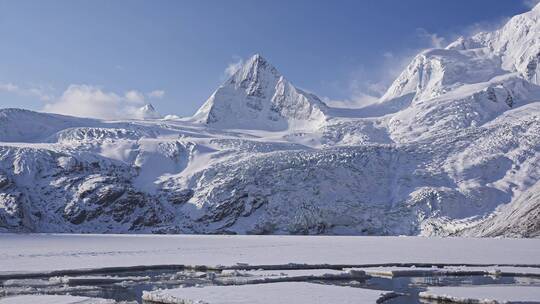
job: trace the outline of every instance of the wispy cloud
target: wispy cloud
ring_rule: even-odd
[[[20,96],[35,97],[43,101],[50,101],[53,97],[51,91],[53,89],[42,86],[22,86],[11,83],[0,83],[0,91],[16,94]]]
[[[45,105],[44,111],[49,112],[74,116],[98,118],[103,119],[119,119],[142,118],[142,113],[139,107],[146,102],[144,94],[136,90],[132,90],[128,91],[123,94],[107,91],[99,87],[88,85],[81,85],[73,84],[68,87],[58,99]]]
[[[20,88],[12,83],[0,83],[0,91],[9,92],[17,92],[19,89]]]
[[[165,93],[165,91],[163,90],[156,90],[152,91],[147,94],[149,98],[151,98],[160,99],[164,97]]]

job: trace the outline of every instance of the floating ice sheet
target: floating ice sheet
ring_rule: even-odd
[[[493,286],[455,287],[430,287],[424,292],[419,293],[422,299],[445,301],[448,301],[456,303],[484,303],[488,304],[509,303],[540,303],[540,287],[532,286],[518,286],[494,285]]]
[[[540,267],[523,267],[501,266],[487,266],[483,267],[473,266],[447,266],[445,267],[377,267],[353,268],[348,270],[355,270],[364,271],[367,275],[379,277],[415,277],[438,276],[460,276],[481,275],[502,276],[525,277],[540,277]]]
[[[183,288],[146,292],[142,295],[144,300],[167,304],[190,303],[199,303],[197,302],[212,304],[238,304],[242,303],[259,304],[281,303],[308,304],[338,303],[343,304],[374,303],[388,292],[384,291],[347,287],[299,282],[283,282],[277,283],[233,286],[215,286]]]
[[[28,303],[37,304],[110,304],[117,303],[113,300],[86,297],[63,295],[23,295],[21,296],[14,296],[10,297],[0,298],[0,304],[30,304]]]

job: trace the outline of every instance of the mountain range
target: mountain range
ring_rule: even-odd
[[[334,108],[327,105],[317,96],[296,87],[262,56],[254,55],[213,93],[192,118],[160,118],[151,104],[140,109],[142,119],[113,121],[65,116],[19,109],[0,109],[0,231],[7,232],[302,234],[481,236],[540,237],[540,47],[540,5],[528,12],[512,17],[501,29],[460,38],[443,48],[426,50],[418,54],[395,80],[378,102],[359,109]]]

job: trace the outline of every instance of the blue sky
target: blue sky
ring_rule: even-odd
[[[0,0],[0,107],[18,107],[41,110],[63,98],[77,98],[93,104],[93,98],[99,99],[95,104],[107,105],[129,101],[135,104],[150,102],[163,114],[191,115],[224,79],[227,68],[255,53],[260,53],[297,86],[334,101],[361,102],[368,96],[379,94],[414,54],[422,49],[446,44],[460,35],[497,27],[508,17],[530,9],[531,1],[511,0],[422,0],[334,1],[296,0],[251,1],[243,0],[211,1],[150,1],[66,0],[50,1]]]

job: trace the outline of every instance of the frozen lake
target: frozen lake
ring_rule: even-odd
[[[108,235],[27,234],[23,235],[1,234],[0,242],[0,303],[23,303],[29,300],[13,296],[44,294],[79,296],[142,303],[143,298],[161,303],[202,300],[208,303],[240,303],[238,299],[250,299],[251,303],[283,303],[276,295],[287,295],[291,303],[322,303],[330,298],[337,303],[349,303],[350,298],[365,299],[365,303],[439,303],[432,299],[423,299],[418,295],[429,290],[430,296],[438,290],[434,287],[529,287],[533,298],[540,290],[540,239],[477,239],[455,238],[389,237],[286,236]],[[507,289],[492,294],[512,297],[513,289]],[[48,298],[32,298],[32,303],[50,303]]]

